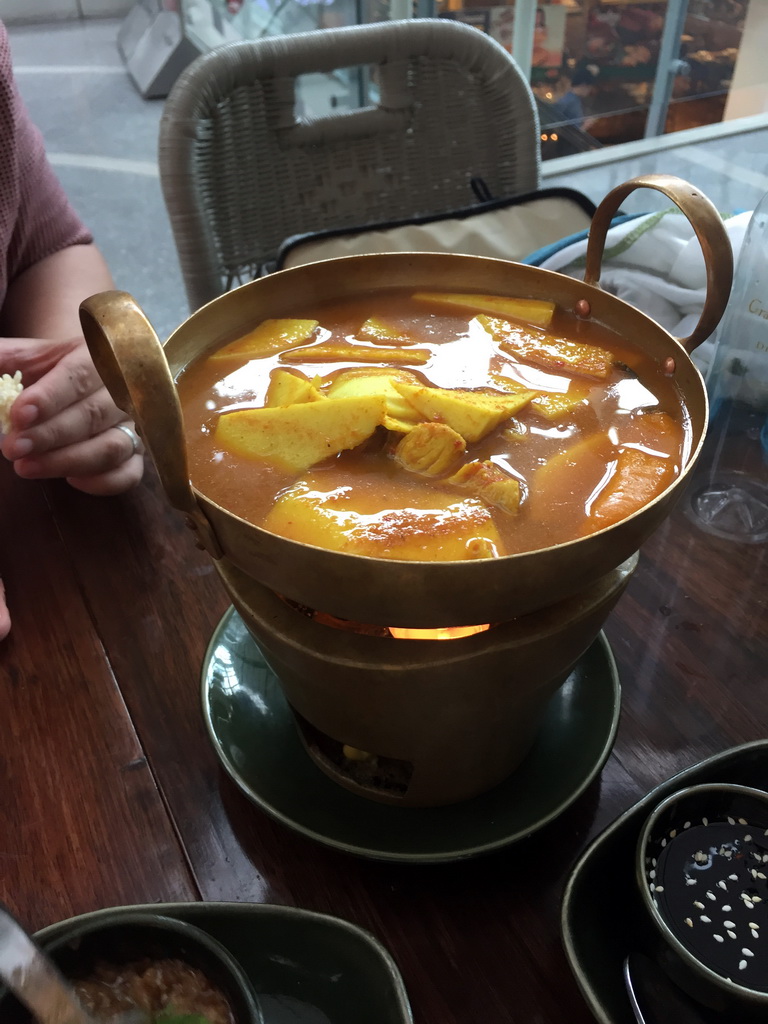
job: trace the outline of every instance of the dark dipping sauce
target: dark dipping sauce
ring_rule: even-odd
[[[678,940],[705,966],[729,980],[758,991],[768,991],[768,829],[749,824],[743,819],[729,818],[725,821],[709,822],[673,830],[652,845],[656,853],[645,865],[652,896],[659,912]]]
[[[233,1024],[234,1018],[227,998],[201,971],[179,959],[171,958],[156,960],[147,958],[120,965],[98,964],[88,977],[74,982],[74,988],[84,1005],[95,1017],[105,1019],[121,1011],[138,1008],[148,1013],[153,1019],[159,1015],[161,1019],[190,1015],[203,1020],[208,1024]]]

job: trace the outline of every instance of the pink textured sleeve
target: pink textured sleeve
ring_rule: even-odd
[[[93,237],[73,209],[47,159],[41,135],[31,121],[13,79],[10,48],[5,27],[0,23],[0,303],[4,298],[8,284],[25,270],[45,257],[72,245],[90,243]]]

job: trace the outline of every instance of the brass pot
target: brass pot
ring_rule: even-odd
[[[81,305],[81,322],[94,361],[117,405],[131,415],[156,465],[170,502],[180,510],[214,559],[224,556],[247,575],[286,597],[337,616],[375,624],[425,628],[502,621],[551,605],[585,588],[627,559],[667,516],[700,452],[708,415],[706,389],[689,353],[714,330],[729,299],[733,265],[730,243],[715,207],[689,184],[671,176],[651,175],[631,180],[611,192],[598,207],[590,232],[584,282],[542,269],[501,260],[461,255],[426,253],[356,256],[314,263],[269,275],[221,296],[191,315],[169,338],[164,348],[132,296],[111,291],[90,297]],[[589,536],[547,548],[497,558],[450,562],[397,561],[338,552],[279,537],[239,518],[197,490],[189,481],[182,415],[174,380],[189,364],[267,318],[292,316],[299,295],[303,304],[399,286],[481,292],[548,300],[609,327],[638,346],[674,378],[691,420],[692,446],[684,470],[662,494],[625,520]],[[623,199],[640,186],[665,193],[690,220],[702,245],[707,269],[707,295],[700,321],[688,339],[676,338],[639,310],[602,290],[598,283],[606,232]]]

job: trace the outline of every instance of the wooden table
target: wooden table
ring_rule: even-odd
[[[138,491],[116,499],[94,499],[71,490],[66,484],[21,482],[4,461],[0,468],[0,528],[2,568],[14,619],[12,634],[0,648],[0,821],[0,895],[30,930],[99,907],[158,901],[224,900],[286,904],[333,914],[365,927],[388,947],[403,973],[417,1024],[500,1024],[514,1022],[586,1024],[593,1019],[573,980],[560,942],[559,905],[566,877],[577,855],[601,829],[657,783],[716,751],[766,736],[768,724],[767,546],[741,546],[704,535],[678,511],[643,548],[640,568],[605,628],[622,674],[623,708],[617,742],[601,777],[557,820],[532,837],[489,857],[434,867],[360,860],[312,843],[274,822],[243,797],[220,768],[203,728],[198,679],[205,646],[228,603],[210,560],[196,549],[182,518],[168,506],[152,471]]]

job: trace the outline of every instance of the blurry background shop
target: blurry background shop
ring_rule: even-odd
[[[763,56],[768,50],[768,0],[517,0],[495,5],[484,0],[195,0],[144,0],[144,4],[174,8],[200,50],[232,38],[256,38],[280,33],[406,17],[448,17],[461,20],[492,36],[514,55],[529,76],[539,106],[542,126],[542,154],[545,159],[702,126],[706,126],[768,110],[768,81]],[[321,114],[326,106],[360,106],[376,88],[362,68],[308,83],[303,93],[308,114]]]
[[[540,111],[542,154],[545,159],[657,138],[686,129],[718,126],[768,112],[768,0],[508,0],[504,4],[483,0],[55,0],[0,0],[0,15],[8,20],[61,17],[71,8],[75,16],[87,17],[90,11],[125,16],[117,40],[130,74],[145,99],[163,97],[185,65],[197,55],[228,42],[394,18],[443,17],[460,20],[490,35],[511,52],[531,82]],[[306,116],[321,116],[332,107],[360,107],[376,97],[376,86],[365,68],[351,68],[333,74],[310,76],[300,83],[299,101]]]
[[[768,78],[760,54],[765,53],[768,4],[763,0],[612,0],[555,0],[537,4],[529,77],[540,106],[545,158],[717,123],[731,118],[765,111]],[[490,34],[512,51],[516,6],[481,6],[482,0],[437,0],[436,12],[471,22]],[[762,95],[746,99],[739,90],[762,84]]]

